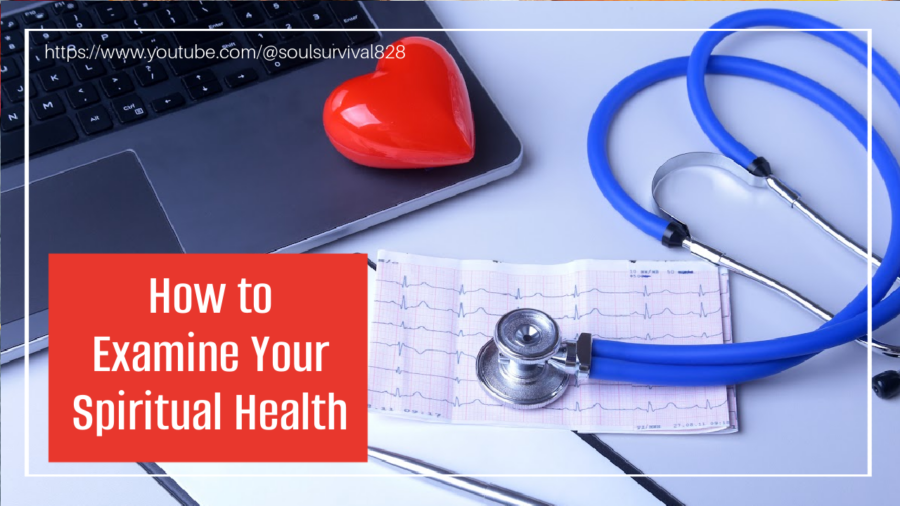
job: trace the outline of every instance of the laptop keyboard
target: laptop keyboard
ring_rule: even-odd
[[[65,32],[30,32],[30,104],[31,108],[30,151],[32,156],[81,142],[194,105],[313,64],[318,60],[297,58],[265,59],[168,58],[161,60],[140,59],[126,53],[115,59],[46,59],[45,46],[88,50],[94,47],[164,49],[197,47],[218,53],[221,49],[272,46],[283,50],[361,46],[377,41],[378,35],[362,7],[357,2],[329,2],[307,1],[75,2],[53,2],[0,18],[2,108],[0,162],[5,166],[24,157],[24,28],[66,28]],[[76,32],[80,28],[138,28],[137,32]],[[370,31],[309,32],[304,28],[329,28],[374,29]],[[286,31],[230,32],[228,28],[281,29]],[[158,32],[159,28],[198,28],[196,32]]]

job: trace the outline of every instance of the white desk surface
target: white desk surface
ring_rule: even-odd
[[[684,259],[686,252],[665,249],[620,218],[596,189],[585,160],[585,135],[592,110],[610,87],[637,68],[664,58],[688,54],[698,33],[453,33],[454,40],[523,141],[527,153],[522,169],[510,178],[323,247],[318,252],[375,252],[380,248],[428,255],[535,263],[557,263],[579,258]],[[646,473],[717,473],[866,474],[866,406],[869,397],[864,352],[854,344],[830,351],[789,372],[739,388],[740,433],[729,435],[685,436],[608,435],[601,438]],[[697,237],[779,278],[834,311],[865,285],[863,265],[766,193],[750,192],[728,180],[699,172],[683,175],[667,187],[666,202],[689,223]],[[814,106],[771,86],[732,78],[710,78],[711,97],[718,115],[737,137],[770,160],[778,174],[838,226],[864,242],[866,226],[865,153],[839,125]],[[597,28],[704,28],[733,11],[760,6],[798,9],[847,27],[873,28],[875,48],[900,67],[900,5],[888,3],[530,3],[445,2],[431,5],[447,28]],[[371,442],[464,472],[501,473],[519,472],[610,473],[610,464],[568,432],[406,424],[372,416]],[[873,399],[873,478],[656,478],[659,483],[687,504],[887,504],[896,492],[899,402]],[[611,138],[614,169],[628,191],[648,202],[651,173],[668,157],[687,151],[714,150],[691,116],[683,80],[674,80],[641,95],[626,107]],[[230,479],[184,478],[177,480],[202,504],[245,504],[262,492],[268,503],[319,504],[330,498],[344,504],[362,497],[385,504],[454,503],[464,500],[418,482],[374,479]],[[756,33],[731,36],[720,52],[756,57],[794,69],[827,85],[865,111],[865,72],[854,60],[812,37],[799,34]],[[745,279],[733,279],[734,331],[738,341],[766,339],[816,327],[816,319]],[[626,478],[496,478],[496,482],[563,504],[652,504],[656,501]],[[3,500],[15,505],[30,489],[51,505],[56,497],[76,497],[94,484],[19,479],[21,446],[10,445],[12,430],[21,431],[21,413],[7,405],[3,413]],[[875,126],[900,154],[900,111],[880,86],[875,85]],[[884,191],[876,174],[874,187],[875,251],[884,252],[889,222]],[[130,490],[129,503],[153,504],[150,480],[106,480],[96,489]],[[3,396],[9,401],[9,383],[21,384],[21,363],[3,367]],[[210,465],[168,466],[171,473],[215,469]],[[898,362],[876,356],[874,371],[900,367]],[[305,472],[342,472],[331,466],[296,465]],[[875,334],[890,340],[897,324]],[[34,360],[32,375],[46,374]],[[529,247],[542,235],[541,249]]]

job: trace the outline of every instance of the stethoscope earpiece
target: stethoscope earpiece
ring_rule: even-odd
[[[879,398],[886,399],[892,398],[900,393],[900,371],[889,370],[876,375],[872,378],[872,387],[874,392]]]

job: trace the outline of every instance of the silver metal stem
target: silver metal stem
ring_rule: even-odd
[[[838,230],[823,217],[807,205],[800,199],[800,195],[774,176],[767,176],[766,181],[768,187],[809,220],[834,239],[849,250],[865,260],[870,261],[877,267],[881,265],[882,259],[874,254],[870,257],[865,247],[860,245]]]
[[[718,251],[695,240],[689,238],[683,242],[683,246],[696,256],[703,259],[754,280],[782,294],[825,321],[831,320],[833,315],[810,300],[774,279],[770,278],[751,268],[737,262]],[[886,356],[900,359],[900,346],[884,343],[873,339],[872,349]],[[867,338],[859,337],[856,342],[866,347],[870,346]]]
[[[750,172],[729,158],[717,153],[686,153],[667,160],[656,172],[651,183],[651,191],[656,213],[672,222],[684,223],[665,210],[659,203],[658,192],[666,178],[673,173],[689,167],[709,167],[722,170],[754,188],[768,188],[830,236],[851,251],[876,266],[880,266],[883,260],[876,255],[869,256],[867,250],[839,231],[820,215],[800,200],[800,195],[774,176],[761,176]],[[826,321],[832,319],[832,315],[808,299],[777,281],[731,259],[714,249],[696,241],[690,237],[681,244],[697,256],[754,280],[779,292]],[[900,358],[900,345],[892,345],[873,340],[872,349],[887,356]],[[859,344],[868,347],[868,340],[863,337],[855,339]]]
[[[869,255],[867,249],[860,245],[838,230],[819,214],[801,200],[800,195],[774,176],[768,176],[766,180],[767,186],[796,210],[843,246],[863,259],[870,262],[876,267],[880,267],[883,259],[875,255]],[[900,346],[888,344],[873,339],[872,345],[873,349],[884,355],[896,358],[900,357]],[[868,339],[860,337],[856,341],[861,345],[868,346]]]
[[[827,321],[831,319],[833,315],[812,301],[774,279],[767,276],[726,256],[720,252],[693,239],[686,239],[682,245],[693,254],[716,265],[722,266],[732,271],[754,280],[782,294],[820,318]]]
[[[412,473],[421,475],[440,484],[478,496],[487,501],[510,506],[553,506],[552,504],[520,493],[506,488],[472,478],[453,476],[454,472],[425,462],[417,459],[370,446],[367,454],[371,458]]]
[[[526,379],[531,378],[540,374],[543,365],[535,364],[521,364],[504,357],[501,357],[500,363],[502,367],[499,369],[513,379]]]

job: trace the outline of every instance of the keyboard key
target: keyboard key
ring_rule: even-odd
[[[104,75],[106,70],[103,64],[100,60],[76,60],[71,64],[77,78],[82,81],[89,80]]]
[[[135,76],[142,87],[147,87],[165,81],[168,77],[164,67],[158,60],[154,60],[154,61],[140,65],[134,69]]]
[[[31,37],[33,45],[43,45],[61,38],[60,32],[31,32]]]
[[[142,2],[128,2],[131,6],[135,13],[140,14],[146,13],[157,9],[159,6],[156,2],[144,1]]]
[[[20,78],[9,81],[2,81],[2,88],[11,102],[22,102],[24,99],[24,78]],[[32,82],[29,92],[30,98],[34,98],[36,94],[36,89]]]
[[[65,112],[65,107],[58,95],[54,93],[42,97],[36,100],[31,101],[33,110],[38,119],[43,120],[59,115]]]
[[[97,46],[110,47],[121,45],[122,42],[122,38],[119,32],[115,31],[110,31],[108,32],[90,32],[88,36],[91,43]]]
[[[290,10],[290,2],[272,1],[270,2],[262,2],[263,7],[267,15],[272,18],[276,18],[287,14]]]
[[[374,28],[366,15],[362,7],[357,2],[330,2],[329,6],[342,27],[353,29],[357,29]],[[359,44],[373,39],[377,36],[377,32],[373,31],[369,32],[354,32],[350,31],[345,33],[351,40],[353,44]]]
[[[55,63],[54,59],[49,59],[44,57],[43,51],[30,51],[29,58],[30,63],[29,67],[32,72],[52,67]]]
[[[138,64],[140,61],[139,55],[141,54],[139,50],[131,46],[123,46],[118,58],[110,59],[110,64],[113,70],[121,70]]]
[[[168,4],[167,8],[164,8],[156,13],[157,19],[162,27],[167,28],[173,28],[187,23],[188,21],[187,15],[184,12],[177,4]]]
[[[95,26],[94,21],[88,12],[70,12],[62,15],[60,18],[63,26],[70,30],[89,28],[94,28]],[[69,33],[73,33],[71,30]]]
[[[72,53],[80,49],[85,50],[88,48],[88,45],[80,35],[72,35],[54,46],[65,48],[65,51]]]
[[[317,28],[325,27],[331,23],[331,19],[324,7],[320,6],[316,6],[303,11],[302,14],[303,19],[307,22],[310,27]]]
[[[247,28],[256,26],[264,21],[263,16],[258,7],[253,2],[235,10],[234,14],[241,27]]]
[[[143,101],[135,95],[129,95],[129,96],[117,99],[112,102],[112,108],[121,123],[130,123],[147,117],[147,111],[144,107]]]
[[[167,59],[176,76],[183,76],[195,71],[212,65],[221,61],[218,57],[214,58],[199,58],[187,59],[183,58],[171,59]],[[241,48],[241,45],[233,35],[229,35],[220,39],[197,45],[202,50],[209,48],[215,49],[216,56],[220,50],[226,48]]]
[[[26,25],[30,25],[44,21],[48,20],[48,13],[43,8],[39,7],[24,12],[22,15],[22,19]]]
[[[141,15],[128,20],[123,23],[124,28],[141,30],[140,31],[128,32],[127,31],[129,39],[134,40],[153,34],[147,31],[156,27],[148,15]]]
[[[2,39],[2,46],[0,46],[0,56],[7,56],[14,53],[21,52],[24,48],[24,41],[20,32],[9,32],[0,35],[0,39]]]
[[[280,41],[274,32],[266,31],[261,31],[257,32],[247,32],[247,37],[251,44],[255,47],[268,46],[277,44]]]
[[[197,19],[202,19],[204,18],[220,12],[220,7],[216,1],[194,1],[188,3],[189,9]]]
[[[33,155],[76,140],[78,135],[71,121],[66,117],[61,117],[50,121],[40,123],[30,126],[30,153]],[[0,163],[5,163],[24,157],[24,129],[19,129],[9,134],[3,135],[0,147]]]
[[[184,96],[179,93],[174,93],[152,101],[151,104],[153,110],[159,113],[173,109],[185,104]]]
[[[341,48],[349,46],[349,41],[343,33],[339,32],[317,32],[314,34],[323,48]]]
[[[305,27],[298,17],[292,15],[286,18],[279,20],[274,23],[274,27],[284,30],[278,32],[282,39],[289,39],[303,34],[302,32],[294,31],[286,31],[289,30],[293,30],[300,29]]]
[[[134,88],[131,80],[125,73],[121,72],[100,79],[100,84],[105,94],[110,98],[116,97],[132,91]]]
[[[192,100],[199,100],[223,91],[221,85],[216,81],[206,83],[188,88],[188,92]]]
[[[68,73],[64,67],[54,67],[42,71],[38,73],[38,80],[41,84],[44,90],[49,92],[58,90],[67,87],[72,84]]]
[[[74,109],[79,109],[98,102],[100,99],[99,95],[94,87],[92,83],[86,83],[70,88],[66,91],[66,95],[70,103]]]
[[[52,20],[48,19],[48,20],[38,23],[32,26],[28,26],[27,28],[33,30],[57,29],[58,25]]]
[[[205,69],[189,74],[182,79],[184,84],[188,88],[216,80],[216,75],[211,70]]]
[[[339,23],[343,26],[349,28],[373,28],[361,5],[356,2],[346,2],[340,3],[336,2],[330,3],[329,6]]]
[[[171,48],[171,44],[164,34],[156,34],[140,42],[141,46],[145,48],[150,50],[163,49],[167,49]]]
[[[8,58],[5,62],[0,60],[0,82],[4,79],[10,79],[18,77],[21,75],[20,70],[16,64],[14,59]]]
[[[222,35],[221,33],[217,33],[215,30],[232,27],[223,15],[216,15],[190,24],[184,28],[196,28],[201,30],[193,32],[175,32],[174,35],[177,42],[183,46],[191,46],[214,39]]]
[[[206,43],[200,46],[201,48],[212,47],[217,54],[224,50],[225,54],[234,49],[239,49],[244,46],[233,36],[228,36],[217,40]]]
[[[102,106],[98,105],[79,112],[77,116],[80,125],[87,135],[92,135],[112,128],[113,124],[111,119],[106,109]]]
[[[51,7],[55,15],[59,15],[68,12],[72,12],[78,10],[78,6],[76,2],[72,1],[58,1],[53,3]]]
[[[300,58],[299,56],[309,55],[316,44],[306,36],[300,36],[289,40],[278,45],[278,49],[296,49],[297,58],[276,59],[271,61],[264,60],[263,64],[269,74],[274,74],[315,61],[314,59],[308,58]]]
[[[37,46],[42,46],[47,43],[56,40],[58,40],[63,36],[58,33],[60,32],[31,32],[31,43]]]
[[[126,18],[126,13],[124,8],[120,3],[104,2],[104,4],[96,7],[95,10],[98,18],[102,24],[111,24]]]
[[[5,132],[12,131],[24,126],[24,105],[14,105],[3,108],[2,113],[2,121],[0,121],[0,129]]]
[[[14,17],[10,16],[0,21],[0,31],[10,31],[15,30],[19,28],[19,23]]]
[[[230,74],[225,77],[225,83],[230,88],[236,88],[245,85],[258,79],[256,71],[250,68],[248,68],[241,71]]]
[[[41,45],[58,40],[61,38],[60,32],[50,31],[45,32],[31,32],[31,39],[34,45]],[[52,21],[48,20],[38,25],[40,26],[30,27],[36,29],[54,29],[58,26]]]

